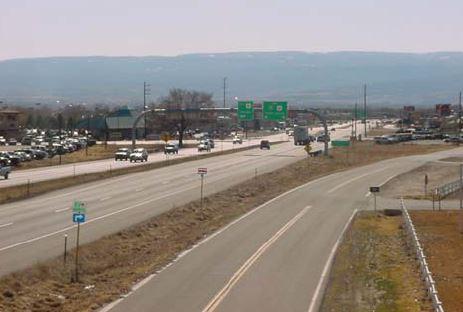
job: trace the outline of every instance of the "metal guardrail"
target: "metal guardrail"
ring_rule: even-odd
[[[456,180],[456,181],[451,182],[438,187],[435,190],[436,195],[437,195],[443,198],[444,197],[449,195],[461,189],[462,187],[461,181],[460,180]]]
[[[427,292],[432,302],[433,308],[435,312],[444,312],[443,306],[438,296],[438,292],[436,288],[435,281],[433,280],[431,272],[427,263],[425,253],[424,255],[423,249],[420,243],[414,226],[407,209],[406,208],[403,199],[401,199],[401,209],[403,213],[404,220],[405,226],[408,236],[410,239],[409,244],[411,244],[415,251],[420,266],[421,276],[426,286]]]

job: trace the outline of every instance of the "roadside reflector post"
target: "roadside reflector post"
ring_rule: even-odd
[[[198,169],[197,173],[201,176],[201,180],[200,195],[200,203],[202,209],[203,207],[203,197],[204,181],[204,177],[207,173],[207,168],[198,168]]]
[[[428,177],[428,176],[429,175],[425,174],[424,179],[424,194],[426,197],[427,193]]]
[[[370,187],[369,189],[370,193],[372,193],[374,197],[374,211],[377,211],[377,201],[376,197],[377,193],[381,192],[380,191],[380,187]]]
[[[75,282],[78,282],[79,280],[78,269],[79,251],[79,247],[80,229],[80,222],[78,222],[77,225],[77,231],[76,246],[75,263]]]
[[[66,266],[67,258],[67,244],[68,236],[66,233],[64,236],[64,253],[63,258],[64,266]]]

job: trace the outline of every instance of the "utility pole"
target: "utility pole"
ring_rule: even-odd
[[[356,139],[357,137],[357,110],[358,104],[356,101],[355,105],[354,114],[354,135]]]
[[[226,106],[226,83],[227,77],[224,77],[223,80],[223,108],[227,107]]]
[[[364,136],[366,139],[367,135],[367,86],[365,83],[364,88]]]
[[[459,97],[459,132],[458,137],[462,136],[461,135],[462,125],[462,93],[460,90]]]
[[[143,111],[145,111],[147,109],[146,104],[146,96],[149,95],[150,95],[150,91],[149,87],[150,85],[145,82],[144,81],[143,96]],[[147,130],[146,115],[148,114],[144,114],[144,138],[146,141]]]

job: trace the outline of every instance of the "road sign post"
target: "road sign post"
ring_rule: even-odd
[[[370,194],[371,192],[374,196],[374,211],[378,210],[377,209],[377,207],[376,194],[380,192],[380,187],[370,187]]]
[[[85,214],[86,212],[85,204],[82,202],[78,201],[74,201],[73,206],[73,213],[72,218],[74,223],[77,223],[77,230],[76,245],[75,266],[75,282],[79,282],[79,272],[78,268],[79,262],[79,251],[80,229],[80,223],[81,223],[85,222],[86,218]]]
[[[200,195],[200,199],[201,209],[203,206],[203,197],[204,181],[204,177],[207,173],[207,168],[198,168],[198,172],[197,172],[201,177],[201,182]]]
[[[287,102],[283,102],[279,101],[275,102],[264,101],[263,104],[263,119],[265,120],[276,121],[285,121],[288,115],[287,106]]]

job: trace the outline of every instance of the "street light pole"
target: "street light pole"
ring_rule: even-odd
[[[366,139],[367,135],[367,86],[365,83],[364,88],[364,136]]]
[[[226,83],[227,77],[224,77],[223,80],[223,108],[227,107],[226,106]]]

